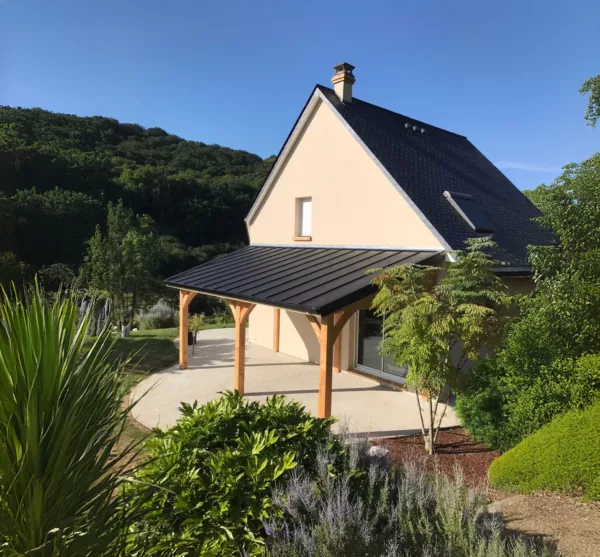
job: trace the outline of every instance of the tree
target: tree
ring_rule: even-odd
[[[543,211],[538,220],[543,227],[555,233],[555,245],[530,247],[530,262],[533,268],[536,286],[533,294],[520,300],[519,317],[511,324],[503,341],[488,366],[477,367],[469,377],[467,392],[458,396],[457,407],[465,424],[472,433],[502,449],[508,449],[549,422],[557,415],[574,408],[580,408],[600,394],[597,377],[582,360],[587,354],[600,354],[600,153],[583,162],[565,166],[563,173],[551,184],[537,189],[537,202]],[[588,391],[588,397],[574,396],[577,391]],[[485,431],[479,427],[485,422]]]
[[[442,270],[433,266],[407,265],[373,271],[379,273],[372,282],[379,290],[373,302],[375,312],[384,318],[384,339],[380,347],[383,354],[392,356],[395,365],[408,366],[407,383],[415,389],[426,449],[432,454],[445,411],[437,419],[438,407],[443,389],[456,386],[459,374],[467,362],[478,358],[483,347],[497,338],[502,329],[503,320],[498,311],[508,306],[509,300],[504,282],[492,272],[499,262],[482,250],[496,246],[489,238],[469,239],[467,250],[453,252],[457,260],[449,264],[441,281],[435,285],[436,278]],[[427,427],[418,394],[424,391],[428,394]]]
[[[104,220],[104,209],[100,201],[82,193],[56,188],[40,194],[34,189],[20,190],[11,198],[15,218],[14,230],[16,245],[15,251],[21,260],[29,262],[36,270],[57,263],[75,266],[79,265],[87,242],[94,232],[96,226]]]
[[[197,332],[203,329],[205,318],[204,314],[194,314],[189,317],[188,326],[189,330],[193,333],[193,355],[195,352],[195,347]]]
[[[111,118],[96,117],[86,118],[34,109],[25,109],[0,106],[0,252],[11,252],[34,272],[58,262],[68,265],[77,273],[87,250],[87,244],[97,225],[103,226],[108,205],[122,199],[124,206],[137,215],[147,215],[153,220],[157,235],[175,237],[183,248],[172,254],[159,271],[163,278],[200,263],[195,257],[196,250],[228,244],[238,246],[246,244],[247,236],[243,220],[274,161],[245,152],[183,139],[158,128],[145,129],[138,125],[121,123]]]
[[[594,128],[600,115],[600,75],[587,79],[583,84],[579,92],[583,95],[589,94],[589,98],[588,105],[585,117],[591,127]]]
[[[117,457],[114,452],[126,424],[130,408],[122,406],[123,389],[122,374],[125,363],[116,363],[111,354],[115,342],[107,330],[101,333],[90,347],[86,348],[89,313],[81,319],[79,307],[74,299],[58,294],[53,304],[47,301],[36,284],[32,297],[13,301],[4,293],[0,301],[0,460],[0,551],[4,556],[33,555],[37,557],[106,556],[118,555],[126,519],[124,499],[115,498],[115,493],[123,487],[125,465],[134,456],[131,444]]]
[[[173,240],[167,237],[161,237],[154,232],[152,220],[148,216],[134,217],[132,211],[124,207],[122,201],[114,205],[109,203],[106,232],[102,233],[99,227],[89,242],[88,251],[82,271],[82,278],[91,296],[104,296],[111,299],[114,320],[120,325],[123,336],[128,334],[130,324],[140,307],[155,300],[163,287],[158,270],[160,265],[172,248]]]
[[[26,268],[24,264],[18,261],[13,252],[0,252],[0,287],[4,286],[8,287],[12,282],[19,284],[23,281]]]

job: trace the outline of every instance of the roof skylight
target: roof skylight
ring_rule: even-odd
[[[495,229],[489,218],[478,205],[474,197],[466,194],[444,191],[444,196],[461,216],[476,232],[483,233],[493,233]]]

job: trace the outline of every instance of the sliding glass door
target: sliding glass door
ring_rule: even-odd
[[[359,313],[358,323],[357,344],[357,369],[375,376],[394,381],[403,384],[407,373],[407,368],[393,365],[391,356],[382,357],[377,350],[383,338],[382,326],[383,322],[382,318],[375,316],[371,310],[361,310]]]

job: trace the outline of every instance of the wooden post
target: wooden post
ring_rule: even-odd
[[[242,395],[244,395],[245,389],[245,352],[246,330],[246,324],[249,314],[256,305],[250,303],[231,300],[227,300],[233,314],[236,327],[235,334],[234,363],[234,389],[238,391]]]
[[[245,324],[241,323],[240,313],[239,310],[235,320],[236,322],[235,343],[234,366],[234,389],[240,392],[241,396],[244,394],[245,380],[245,353],[246,329]]]
[[[325,418],[331,416],[332,386],[332,370],[333,346],[335,338],[333,335],[333,314],[322,317],[320,331],[320,377],[319,388],[318,417]]]
[[[189,304],[196,294],[195,292],[180,290],[179,324],[179,363],[180,369],[188,369],[188,330]]]
[[[279,352],[279,348],[280,326],[280,309],[275,307],[274,312],[274,320],[273,343],[273,352]]]
[[[357,310],[369,308],[372,301],[372,296],[368,296],[347,306],[333,314],[322,317],[320,321],[315,315],[305,314],[311,325],[320,344],[320,375],[318,413],[318,417],[331,417],[332,392],[332,372],[335,365],[336,371],[341,371],[341,333],[344,326]]]
[[[333,354],[333,370],[337,373],[341,372],[342,341],[342,332],[340,329],[336,336],[334,345]],[[334,319],[336,326],[340,320],[342,316],[342,312],[336,312]]]

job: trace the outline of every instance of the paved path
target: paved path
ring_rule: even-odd
[[[133,417],[147,427],[163,427],[178,420],[180,403],[197,401],[203,403],[217,398],[222,390],[233,389],[234,329],[214,329],[200,332],[194,355],[189,355],[189,369],[181,370],[175,366],[150,376],[134,388],[132,397],[137,398],[150,389],[133,410]],[[420,430],[420,423],[414,393],[393,390],[376,382],[351,373],[333,373],[332,414],[346,423],[353,432],[382,436],[409,434]],[[246,349],[246,396],[251,399],[262,400],[275,394],[283,394],[300,402],[316,416],[319,379],[319,370],[318,366],[281,353],[275,353],[266,348],[248,343]],[[458,425],[452,408],[448,408],[443,426]]]

